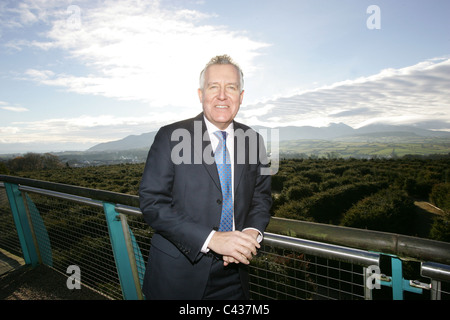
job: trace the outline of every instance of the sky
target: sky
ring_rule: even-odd
[[[291,125],[325,127],[333,123],[344,123],[355,128],[377,123],[412,125],[425,129],[450,131],[450,1],[446,0],[230,0],[226,1],[206,0],[112,1],[90,0],[0,0],[0,154],[34,152],[83,151],[97,144],[157,130],[163,125],[195,116],[202,110],[197,94],[199,73],[213,56],[227,53],[243,68],[245,85],[244,100],[236,120],[251,125],[278,127]]]

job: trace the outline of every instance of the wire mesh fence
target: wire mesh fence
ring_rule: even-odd
[[[17,256],[22,257],[23,255],[19,240],[10,206],[6,193],[6,191],[4,188],[0,188],[0,248],[4,249],[9,252]]]
[[[264,245],[257,258],[252,261],[250,272],[250,287],[253,299],[266,299],[289,300],[295,299],[310,300],[327,300],[332,299],[347,300],[364,299],[364,275],[362,266],[319,257],[289,250]]]
[[[438,284],[438,289],[440,297],[438,298],[441,300],[450,300],[450,283],[445,282]]]
[[[82,283],[113,299],[122,299],[122,292],[102,206],[91,206],[64,199],[53,198],[45,195],[31,194],[25,196],[42,262],[60,272],[66,274],[68,267],[74,265],[80,267]],[[362,267],[355,271],[356,266],[326,259],[264,245],[250,267],[250,283],[252,299],[364,299]],[[152,231],[140,215],[127,215],[127,223],[132,235],[132,242],[139,279],[142,285],[151,242]],[[14,230],[14,222],[10,221],[8,225],[2,226],[2,230]],[[1,204],[8,203],[3,191],[0,195]],[[11,218],[10,209],[3,209],[2,214]],[[7,249],[11,248],[2,241],[1,246]]]
[[[43,250],[39,247],[42,262],[65,274],[70,266],[79,266],[81,274],[81,282],[89,287],[114,299],[121,299],[122,295],[116,267],[104,213],[102,208],[79,204],[71,201],[33,194],[28,199],[28,206],[35,209],[30,209],[30,216],[35,217],[34,211],[42,217],[43,224],[33,223],[35,233],[39,243],[45,243],[46,233],[49,240],[48,250]]]
[[[147,263],[151,242],[151,236],[153,235],[153,231],[149,226],[144,220],[142,216],[136,216],[128,216],[127,220],[129,228],[133,235],[132,240],[133,249],[136,260],[136,265],[139,278],[142,287],[145,271],[145,267]]]

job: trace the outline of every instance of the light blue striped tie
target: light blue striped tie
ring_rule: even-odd
[[[220,224],[219,231],[233,231],[233,210],[232,187],[231,165],[230,156],[226,146],[226,141],[227,133],[224,131],[218,131],[213,133],[219,138],[219,143],[217,148],[215,152],[215,159],[219,175],[221,186],[223,198],[222,203],[222,211],[221,220]]]

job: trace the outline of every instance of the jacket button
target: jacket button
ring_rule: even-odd
[[[221,199],[217,199],[217,201],[216,201],[218,205],[221,205],[222,204],[222,200]]]

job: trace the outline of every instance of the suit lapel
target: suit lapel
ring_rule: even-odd
[[[212,158],[209,158],[210,154],[206,155],[204,151],[212,151],[211,146],[211,141],[210,141],[205,122],[204,123],[203,113],[202,113],[195,117],[190,129],[191,133],[191,142],[193,150],[193,163],[198,164],[200,159],[202,164],[205,168],[216,185],[216,187],[221,191],[220,181],[216,165],[214,161],[214,156],[212,153]],[[201,148],[197,147],[201,144]]]
[[[235,195],[239,185],[245,165],[246,164],[240,163],[238,163],[238,152],[242,152],[241,148],[238,148],[238,141],[244,141],[237,135],[242,134],[243,130],[236,130],[238,129],[242,129],[237,122],[234,122],[234,133],[235,131],[234,138],[234,189]],[[248,147],[249,146],[245,145],[245,154],[247,155],[248,151]]]
[[[205,122],[204,123],[203,112],[193,119],[192,126],[190,129],[192,138],[191,143],[194,151],[193,156],[194,163],[199,163],[195,161],[200,158],[202,163],[219,190],[221,190],[220,181],[213,154],[210,162],[208,159],[209,155],[205,155],[205,150],[212,152],[211,145]],[[239,134],[243,135],[244,129],[236,122],[234,122],[234,129],[235,133],[234,138],[234,188],[235,194],[241,180],[243,172],[245,167],[245,163],[238,163],[238,152],[243,152],[237,145],[238,141],[243,141],[243,139],[238,137]],[[248,145],[245,143],[245,160],[248,156]],[[200,143],[201,138],[201,149],[195,145]],[[201,127],[201,137],[199,132]]]

